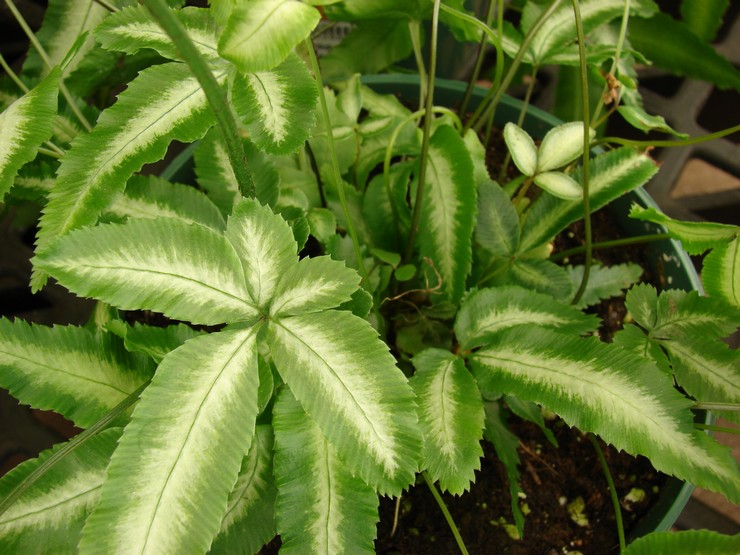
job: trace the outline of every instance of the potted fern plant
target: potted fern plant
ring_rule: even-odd
[[[502,127],[513,173],[492,175],[481,138],[519,64],[558,61],[582,67],[622,58],[630,16],[655,13],[653,2],[598,1],[527,3],[520,30],[479,20],[453,2],[302,2],[295,0],[215,1],[207,7],[171,8],[164,0],[52,2],[36,48],[19,77],[2,113],[0,188],[8,203],[29,199],[41,205],[30,286],[38,291],[52,278],[75,294],[99,301],[87,327],[47,327],[0,319],[0,384],[25,404],[59,412],[85,431],[17,468],[0,481],[0,543],[7,552],[45,551],[187,553],[256,552],[278,534],[282,553],[373,552],[380,496],[400,497],[418,478],[432,490],[462,495],[475,480],[486,438],[508,467],[517,533],[525,531],[524,511],[517,498],[516,442],[505,441],[504,413],[511,410],[544,426],[542,406],[564,422],[634,455],[646,456],[658,470],[739,500],[740,474],[730,454],[694,425],[692,409],[711,407],[736,421],[738,353],[721,342],[738,324],[737,253],[737,227],[677,222],[648,207],[632,207],[632,218],[661,225],[690,252],[706,251],[704,282],[709,296],[638,283],[633,269],[593,266],[590,214],[645,183],[658,169],[645,151],[628,145],[591,153],[596,138],[588,117],[540,131],[511,122]],[[441,16],[461,38],[491,41],[502,63],[489,96],[459,112],[435,104],[436,31]],[[360,73],[378,70],[408,54],[403,38],[422,61],[422,22],[431,17],[430,58],[418,86],[418,111],[364,84]],[[139,172],[144,165],[161,160],[172,142],[198,142],[191,152],[198,188]],[[597,337],[598,319],[582,309],[629,286],[626,302],[632,320],[608,344]],[[554,263],[550,246],[560,232],[579,218],[586,222],[585,264],[569,267]],[[321,17],[317,4],[327,17],[352,22],[356,30],[319,64],[310,39]],[[654,535],[643,541],[731,549],[737,538],[690,533],[673,537]],[[112,85],[127,70],[138,73],[101,113],[79,99]],[[587,47],[583,31],[623,20],[616,42]],[[382,45],[383,63],[363,58],[357,44]],[[166,316],[161,327],[134,319],[141,310]],[[627,545],[622,532],[619,545],[625,553],[654,548],[652,543]],[[88,10],[76,33],[66,32],[78,9]],[[633,94],[630,113],[651,127]],[[340,78],[349,67],[353,75],[324,87],[323,74]],[[441,503],[462,552],[466,544]],[[565,27],[577,32],[576,44],[559,36]]]

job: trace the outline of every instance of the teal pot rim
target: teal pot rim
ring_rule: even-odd
[[[678,518],[694,490],[694,485],[670,477],[650,511],[630,530],[630,540],[651,532],[669,530]],[[677,241],[670,241],[669,249],[661,248],[655,243],[648,245],[648,258],[661,265],[668,282],[665,286],[703,292],[699,278],[689,257]],[[610,205],[614,207],[619,224],[627,231],[634,234],[643,233],[654,233],[665,230],[659,226],[627,218],[628,208],[634,201],[644,207],[658,207],[651,197],[641,188],[630,193]],[[407,98],[418,97],[419,78],[415,75],[399,74],[363,76],[362,81],[377,92],[385,94],[398,94]],[[175,158],[161,174],[162,178],[188,183],[195,182],[192,160],[195,144],[191,144]],[[535,107],[529,106],[523,124],[524,128],[536,138],[541,138],[548,130],[563,122],[550,114]],[[463,97],[466,86],[464,82],[436,79],[435,84],[435,104],[453,106]],[[496,122],[516,121],[523,106],[521,101],[508,96],[503,96],[497,109]],[[486,88],[476,87],[473,93],[472,106],[481,101],[487,92]],[[709,411],[697,414],[697,420],[709,424],[714,420]]]

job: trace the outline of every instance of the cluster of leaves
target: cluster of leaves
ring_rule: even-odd
[[[643,184],[658,170],[647,154],[625,146],[594,155],[586,177],[575,161],[585,147],[582,121],[557,126],[537,144],[524,129],[510,123],[503,133],[520,177],[502,185],[490,177],[480,137],[447,109],[427,114],[424,132],[416,124],[423,114],[364,85],[356,72],[376,71],[410,54],[416,40],[408,35],[432,12],[432,2],[255,0],[248,3],[214,0],[209,8],[183,8],[167,12],[180,24],[238,119],[242,134],[230,137],[214,102],[181,55],[182,45],[169,37],[146,7],[126,0],[107,3],[113,14],[91,0],[53,1],[39,37],[49,52],[28,59],[23,76],[38,83],[24,95],[3,96],[0,190],[8,202],[33,201],[41,206],[32,284],[38,290],[50,276],[77,295],[99,300],[99,309],[87,327],[47,327],[0,319],[0,385],[26,404],[56,411],[89,432],[18,467],[0,481],[0,543],[4,551],[254,552],[279,533],[284,552],[372,553],[379,495],[400,495],[422,471],[445,491],[462,495],[476,478],[484,437],[493,443],[511,478],[512,507],[520,534],[525,522],[517,503],[517,443],[508,441],[502,411],[508,410],[543,425],[540,407],[632,454],[646,456],[662,471],[740,500],[740,476],[731,455],[692,425],[692,402],[674,388],[674,378],[695,400],[738,404],[738,353],[721,342],[740,319],[737,276],[726,282],[738,257],[737,227],[677,223],[650,209],[633,208],[633,216],[663,225],[691,252],[714,249],[707,259],[707,287],[714,297],[634,285],[626,297],[634,321],[606,345],[595,336],[599,321],[580,310],[633,285],[641,272],[635,265],[595,268],[579,306],[569,304],[585,270],[551,261],[549,245],[562,230],[582,217],[585,179],[593,211]],[[449,1],[442,18],[459,36],[480,40],[482,27],[501,52],[533,64],[572,63],[577,47],[561,39],[573,15],[555,1],[550,19],[536,2],[525,3],[520,31],[509,27],[499,36]],[[324,61],[313,77],[299,48],[321,17],[312,4],[324,4],[327,16],[353,22],[357,28]],[[144,165],[161,159],[172,141],[190,142],[198,188],[138,173]],[[113,83],[99,68],[143,68],[99,115],[76,99]],[[585,25],[596,32],[623,14],[624,2],[581,0]],[[144,309],[181,321],[162,328],[126,323],[121,312]],[[252,186],[242,181],[232,156],[235,142],[247,157]],[[615,56],[606,41],[589,49],[593,65]],[[633,12],[647,17],[657,12],[651,1],[633,1]],[[331,89],[321,87],[320,74],[338,76],[350,72]],[[358,44],[375,56],[357,57]],[[190,326],[214,326],[209,334]]]

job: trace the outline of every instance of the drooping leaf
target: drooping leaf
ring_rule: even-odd
[[[4,553],[43,553],[70,554],[77,553],[77,544],[85,519],[97,502],[107,466],[122,431],[120,428],[110,428],[102,431],[56,463],[33,483],[0,518],[0,550]],[[0,499],[4,498],[19,484],[65,444],[59,444],[54,448],[43,452],[38,458],[26,462],[13,469],[0,480]]]
[[[268,341],[273,359],[280,375],[338,453],[342,453],[348,468],[381,493],[396,494],[413,481],[420,447],[420,440],[413,394],[404,375],[395,365],[395,361],[369,324],[345,311],[327,311],[271,320],[268,329]]]
[[[539,427],[543,434],[554,447],[558,447],[558,443],[552,431],[548,428],[543,415],[543,411],[541,407],[534,403],[522,400],[515,396],[507,395],[504,398],[507,405],[512,413],[522,419],[532,423]]]
[[[171,318],[207,325],[250,319],[256,316],[256,307],[245,285],[243,271],[235,250],[223,235],[208,228],[171,219],[154,220],[131,220],[124,224],[107,224],[73,231],[59,239],[48,249],[34,258],[35,263],[76,294],[99,299],[125,310],[146,309],[164,313]]]
[[[0,130],[3,139],[0,145],[0,202],[13,184],[16,174],[21,167],[35,158],[40,145],[52,136],[54,118],[57,112],[57,102],[60,71],[55,69],[35,87],[23,96],[11,103],[0,115]]]
[[[584,140],[583,122],[575,121],[559,125],[551,129],[543,138],[538,151],[536,173],[548,172],[562,167],[572,162],[583,154]],[[595,135],[595,130],[589,129],[591,140]]]
[[[93,0],[50,0],[44,15],[43,24],[36,34],[36,37],[43,47],[48,58],[50,65],[54,67],[61,63],[80,36],[87,31],[92,31],[110,12]],[[34,74],[45,75],[51,70],[43,61],[35,48],[30,48],[27,59],[23,67],[23,74]],[[85,53],[94,48],[95,40],[89,33],[84,40],[84,44],[80,46],[75,58],[68,63],[64,70],[65,74],[71,73],[77,66]]]
[[[316,86],[306,66],[296,54],[291,54],[279,65],[271,69],[238,76],[232,89],[234,107],[250,132],[252,141],[260,148],[273,154],[289,154],[304,144],[315,123],[314,111],[316,106],[317,93]]]
[[[95,37],[103,48],[135,54],[142,48],[148,48],[156,51],[162,56],[171,60],[181,60],[181,56],[177,48],[170,38],[162,29],[144,5],[135,5],[123,9],[110,15],[95,31]],[[171,11],[179,21],[202,56],[211,61],[218,60],[217,44],[218,38],[218,30],[209,16],[208,10],[202,8],[188,7]]]
[[[586,290],[575,307],[582,308],[596,304],[601,300],[620,295],[622,291],[637,282],[643,271],[640,265],[628,263],[610,266],[593,265],[591,269]],[[584,270],[583,266],[565,266],[567,271],[575,287],[581,283]]]
[[[512,160],[522,174],[528,176],[533,176],[537,170],[537,163],[538,155],[537,148],[531,136],[522,128],[512,122],[508,122],[504,127],[503,136],[512,158]]]
[[[162,159],[171,140],[187,142],[200,138],[215,121],[200,85],[183,64],[170,63],[152,67],[142,72],[119,97],[117,103],[102,113],[92,133],[79,135],[60,165],[57,182],[42,216],[37,241],[38,252],[43,251],[56,239],[73,229],[94,223],[100,214],[123,188],[130,176],[144,164]],[[45,280],[37,273],[34,279],[34,288],[40,288]],[[225,79],[226,71],[214,75],[221,81]]]
[[[234,6],[219,39],[219,53],[226,59],[234,63],[243,74],[270,70],[282,63],[295,47],[311,33],[320,19],[320,14],[317,9],[297,0],[254,0],[248,3],[240,3]]]
[[[630,543],[622,553],[626,555],[696,555],[702,553],[717,555],[733,555],[740,551],[740,535],[725,535],[709,530],[683,530],[677,531],[653,532]]]
[[[635,219],[652,222],[666,227],[671,237],[680,241],[683,247],[688,253],[696,255],[702,254],[706,250],[729,242],[740,235],[740,227],[712,222],[685,222],[673,219],[653,208],[645,208],[634,204],[631,208],[629,216]]]
[[[521,325],[554,328],[564,333],[583,334],[595,331],[598,326],[597,319],[578,310],[571,305],[559,302],[552,297],[515,286],[500,287],[481,289],[470,294],[465,298],[457,315],[454,327],[456,336],[462,348],[467,349],[484,344],[497,334],[509,328]]]
[[[717,246],[704,258],[702,273],[702,278],[705,289],[709,295],[722,299],[736,307],[740,308],[740,259],[740,238],[736,238],[726,244]]]
[[[319,311],[337,307],[341,304],[350,300],[352,294],[359,287],[360,277],[355,270],[349,268],[343,263],[332,259],[327,256],[302,259],[283,274],[271,302],[270,314],[278,317]]]
[[[706,43],[713,41],[722,24],[724,15],[725,15],[729,6],[729,0],[682,0],[680,9],[683,22],[697,37]]]
[[[145,325],[137,322],[132,327],[122,323],[118,326],[107,323],[107,329],[123,338],[126,349],[132,352],[141,352],[151,357],[156,363],[160,363],[167,354],[180,346],[186,341],[204,333],[198,331],[185,324],[179,324],[162,327]]]
[[[478,191],[478,217],[475,232],[475,238],[481,246],[490,252],[498,256],[511,256],[518,251],[520,229],[518,216],[515,209],[508,196],[496,182],[490,180],[481,184]]]
[[[453,302],[458,302],[463,293],[467,275],[470,271],[472,258],[471,243],[475,223],[476,195],[473,173],[473,166],[463,140],[451,127],[442,126],[435,132],[430,141],[425,193],[422,201],[420,226],[425,232],[419,235],[420,253],[430,258],[441,277],[444,298]]]
[[[20,319],[13,322],[2,318],[0,322],[0,386],[7,389],[21,402],[40,409],[53,410],[69,419],[82,428],[89,427],[133,392],[153,374],[153,366],[143,359],[129,354],[107,333],[94,334],[84,328],[69,326],[49,327],[29,324]]]
[[[649,115],[641,106],[631,105],[620,105],[617,109],[621,116],[631,125],[637,129],[645,132],[654,131],[660,131],[669,133],[679,138],[687,139],[689,134],[679,132],[673,129],[665,120],[661,115]]]
[[[678,75],[712,83],[721,89],[731,89],[740,90],[740,71],[710,45],[698,38],[687,26],[664,13],[659,13],[648,19],[632,18],[629,24],[629,39],[633,47],[656,65]]]
[[[378,519],[378,499],[373,489],[354,476],[339,458],[316,424],[304,411],[289,390],[283,389],[275,406],[273,423],[275,430],[275,472],[278,491],[277,502],[277,524],[282,542],[281,554],[312,553],[328,555],[374,553],[375,526]]]
[[[622,195],[644,184],[657,172],[658,168],[654,161],[646,154],[627,147],[622,147],[597,156],[592,161],[590,167],[590,201],[592,211],[597,210]],[[520,251],[525,252],[550,240],[571,223],[583,218],[583,207],[580,201],[567,201],[543,194],[532,206],[523,225]],[[573,176],[580,182],[580,171]]]
[[[165,218],[177,218],[189,223],[196,223],[213,229],[217,231],[224,231],[226,223],[215,204],[206,196],[193,187],[178,184],[174,184],[152,175],[144,176],[136,175],[131,178],[126,185],[126,189],[113,203],[106,212],[118,218],[146,218],[150,219]]]
[[[484,421],[483,402],[476,383],[461,359],[448,351],[439,349],[427,349],[415,356],[413,362],[416,372],[410,381],[418,399],[419,421],[424,439],[422,449],[422,469],[426,470],[433,481],[439,481],[441,489],[455,495],[460,495],[469,489],[471,483],[475,481],[475,471],[480,469],[480,459],[484,455],[480,444],[483,435]]]
[[[248,452],[254,433],[257,410],[258,375],[255,327],[200,336],[187,342],[164,358],[152,382],[142,395],[126,428],[109,466],[98,505],[86,521],[79,551],[153,553],[194,551],[205,552],[219,529],[244,456]]]
[[[226,236],[233,246],[241,262],[246,280],[246,287],[258,307],[263,308],[273,299],[279,280],[297,261],[297,247],[292,231],[284,219],[273,213],[269,207],[263,206],[253,199],[243,199],[235,208],[228,222]]]
[[[675,390],[671,379],[658,371],[656,367],[620,348],[605,344],[594,338],[585,339],[569,337],[550,331],[518,327],[498,336],[485,348],[471,356],[474,372],[482,391],[493,391],[512,394],[542,405],[560,415],[567,423],[584,431],[598,434],[607,442],[634,455],[646,455],[656,469],[725,495],[731,500],[740,499],[740,475],[736,463],[727,450],[693,427],[691,403]]]
[[[213,543],[209,552],[215,555],[220,554],[255,553],[276,534],[275,509],[276,489],[272,473],[273,463],[273,433],[270,425],[256,425],[255,434],[248,454],[243,460],[238,479],[230,497],[220,530]]]

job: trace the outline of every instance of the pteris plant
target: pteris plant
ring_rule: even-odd
[[[434,491],[465,494],[480,468],[483,439],[491,442],[507,470],[517,531],[524,534],[525,518],[519,505],[517,439],[504,424],[509,412],[535,422],[553,442],[540,407],[632,454],[647,456],[657,469],[739,501],[740,477],[733,457],[693,424],[693,407],[708,405],[737,423],[739,353],[721,341],[738,323],[737,227],[677,222],[651,209],[633,207],[631,216],[664,226],[691,253],[709,250],[703,273],[710,297],[638,284],[639,266],[561,266],[549,247],[557,234],[582,217],[584,190],[594,211],[643,184],[658,170],[647,154],[627,145],[594,154],[585,173],[576,161],[593,137],[581,120],[557,126],[537,142],[513,122],[503,131],[518,177],[501,183],[491,179],[478,133],[501,96],[484,99],[472,121],[433,105],[433,78],[422,87],[423,110],[416,111],[363,85],[356,71],[379,70],[421,48],[423,20],[441,21],[470,41],[487,37],[513,64],[491,91],[499,96],[520,64],[578,63],[579,49],[560,35],[575,28],[572,9],[562,2],[525,4],[521,28],[497,33],[453,2],[213,0],[209,8],[168,8],[163,1],[52,0],[35,51],[13,83],[1,83],[0,193],[7,204],[33,202],[41,206],[31,287],[39,290],[50,277],[77,295],[99,301],[87,327],[48,327],[0,318],[0,384],[24,403],[61,414],[86,431],[16,468],[0,481],[0,547],[2,552],[190,553],[257,552],[278,533],[284,553],[372,553],[380,495],[398,496],[421,475]],[[162,158],[173,141],[191,142],[197,188],[137,172]],[[596,338],[599,320],[582,309],[630,288],[625,301],[633,320],[607,344]],[[318,65],[308,39],[321,17],[313,5],[323,4],[326,16],[354,22],[355,30]],[[581,0],[582,27],[594,32],[626,13],[624,1]],[[88,106],[79,100],[117,87],[119,76],[127,85],[112,105]],[[142,309],[167,316],[165,327],[128,322],[125,315]],[[597,42],[586,62],[595,65],[616,55],[614,47]],[[659,536],[629,548],[637,553],[672,541]],[[653,2],[633,1],[632,12],[646,16],[655,12]],[[348,77],[325,89],[321,76]],[[731,544],[712,535],[717,551]],[[363,44],[364,61],[350,54]]]

